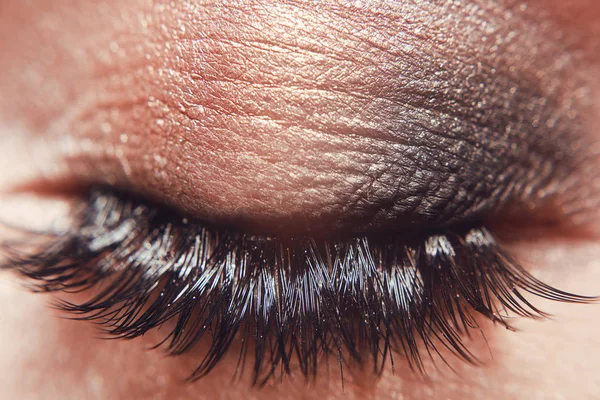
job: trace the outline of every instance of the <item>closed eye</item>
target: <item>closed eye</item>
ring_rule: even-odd
[[[511,315],[542,319],[546,314],[535,306],[536,297],[584,304],[597,299],[570,294],[543,283],[519,265],[493,234],[498,224],[519,229],[528,224],[585,230],[594,214],[594,188],[587,185],[593,151],[585,134],[590,111],[585,79],[570,73],[580,58],[559,42],[549,43],[541,28],[526,23],[528,13],[492,5],[469,11],[429,6],[365,9],[280,5],[249,10],[234,7],[200,8],[182,16],[172,6],[155,19],[122,24],[132,31],[99,50],[93,45],[80,49],[81,59],[71,55],[75,85],[45,113],[54,115],[44,127],[30,127],[24,139],[32,165],[41,165],[26,179],[19,178],[16,192],[43,187],[43,193],[76,192],[71,227],[65,232],[29,236],[20,244],[5,245],[10,268],[24,275],[35,290],[58,293],[58,306],[76,318],[98,322],[108,337],[135,338],[157,329],[164,333],[162,345],[174,354],[189,353],[200,342],[208,343],[189,376],[194,379],[208,375],[237,344],[240,371],[249,372],[255,384],[297,372],[314,379],[323,360],[331,357],[343,368],[368,364],[377,375],[400,357],[416,371],[426,372],[424,358],[447,351],[471,363],[479,362],[464,340],[485,318],[511,329]],[[84,292],[84,298],[66,300],[65,292]],[[127,40],[138,35],[145,38],[141,47]],[[22,94],[32,103],[38,92]],[[516,25],[528,34],[512,35]]]

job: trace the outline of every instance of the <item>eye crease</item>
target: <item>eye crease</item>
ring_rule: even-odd
[[[600,343],[591,331],[598,303],[592,248],[600,232],[597,121],[600,59],[592,49],[599,40],[557,21],[554,6],[532,1],[481,0],[365,2],[202,2],[194,0],[136,0],[98,4],[81,0],[24,6],[9,1],[0,34],[20,40],[0,42],[0,130],[0,185],[0,272],[25,286],[0,299],[8,321],[0,332],[0,352],[12,342],[19,353],[14,369],[31,367],[32,374],[12,372],[47,388],[78,381],[63,398],[240,398],[520,398],[513,387],[527,387],[540,395],[588,398],[598,390],[586,363]],[[20,311],[17,294],[58,312]],[[62,200],[59,221],[52,221],[50,204],[57,197]],[[19,196],[42,198],[30,211]],[[27,336],[11,326],[25,320]],[[571,387],[557,383],[567,369]],[[41,353],[28,337],[39,333]],[[573,391],[581,376],[590,381]],[[572,18],[567,6],[561,18]],[[5,336],[10,328],[20,337]]]

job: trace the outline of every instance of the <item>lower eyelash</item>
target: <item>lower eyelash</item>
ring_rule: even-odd
[[[295,366],[307,377],[315,377],[320,359],[334,354],[342,365],[371,362],[376,375],[381,372],[394,353],[402,354],[413,369],[424,373],[423,356],[444,347],[466,361],[477,362],[460,337],[478,326],[474,315],[479,314],[508,328],[508,313],[531,318],[547,316],[523,296],[524,292],[555,301],[587,303],[597,299],[562,292],[534,278],[506,254],[489,231],[483,225],[435,234],[416,240],[395,237],[374,241],[363,237],[332,243],[307,239],[284,240],[216,230],[161,209],[105,191],[94,190],[78,216],[79,226],[68,234],[55,237],[40,251],[24,256],[14,249],[4,248],[11,259],[6,266],[29,278],[34,290],[48,292],[67,292],[94,289],[94,297],[78,304],[59,300],[57,306],[80,319],[98,321],[109,336],[135,338],[170,321],[174,324],[162,343],[173,354],[183,354],[204,338],[212,343],[190,379],[196,379],[208,374],[223,357],[236,337],[242,339],[238,368],[244,370],[248,352],[254,349],[252,381],[260,385],[278,373],[289,374]]]

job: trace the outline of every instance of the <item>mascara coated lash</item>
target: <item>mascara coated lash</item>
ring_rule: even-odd
[[[531,318],[546,316],[524,297],[525,293],[557,301],[585,303],[596,299],[564,292],[547,285],[530,275],[505,253],[490,232],[483,225],[435,233],[412,239],[395,237],[373,240],[362,236],[332,243],[305,238],[284,240],[215,229],[155,206],[104,190],[93,190],[85,204],[77,213],[78,226],[66,235],[51,237],[50,243],[34,254],[21,257],[15,248],[8,266],[29,278],[35,289],[47,292],[64,292],[94,289],[92,297],[80,303],[58,301],[59,307],[80,319],[98,321],[109,336],[133,338],[164,325],[170,329],[162,343],[172,355],[185,353],[202,339],[211,343],[189,378],[196,379],[208,374],[226,354],[234,340],[241,340],[238,373],[249,366],[254,384],[262,384],[274,376],[299,371],[308,378],[314,378],[321,361],[332,356],[343,365],[370,364],[377,375],[398,354],[414,369],[424,373],[423,356],[444,347],[468,362],[477,362],[460,336],[478,327],[475,317],[478,313],[510,329],[505,317],[510,313]]]

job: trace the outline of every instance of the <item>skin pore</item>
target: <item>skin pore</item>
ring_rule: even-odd
[[[330,2],[318,8],[312,2],[263,5],[248,2],[245,7],[191,1],[25,2],[9,0],[0,5],[0,35],[14,39],[0,42],[0,183],[5,193],[20,185],[38,190],[100,182],[138,192],[203,218],[252,229],[286,231],[289,227],[376,230],[406,222],[422,223],[432,214],[458,218],[509,204],[512,215],[530,214],[554,224],[552,234],[537,233],[534,239],[513,240],[511,249],[524,266],[550,284],[579,293],[596,294],[600,275],[600,259],[597,181],[598,41],[599,6],[583,0],[565,10],[560,2],[463,1],[435,4],[403,1],[361,6]],[[62,319],[48,308],[48,297],[27,293],[13,275],[3,274],[0,288],[2,398],[315,398],[544,398],[591,398],[599,392],[600,341],[595,334],[600,309],[539,301],[539,307],[556,317],[548,322],[517,321],[518,334],[482,323],[488,342],[474,336],[473,351],[485,361],[481,368],[448,358],[454,373],[438,359],[426,381],[415,376],[400,361],[376,380],[369,369],[346,371],[343,391],[335,362],[308,386],[299,376],[250,390],[247,381],[230,382],[238,358],[235,351],[209,376],[192,384],[181,383],[197,362],[194,353],[167,359],[159,350],[147,351],[159,336],[127,341],[99,341],[92,325]],[[6,214],[29,216],[36,210],[24,204],[10,206]],[[489,187],[499,187],[499,193],[488,195]],[[513,163],[527,155],[517,169]],[[434,165],[442,159],[451,166]]]

